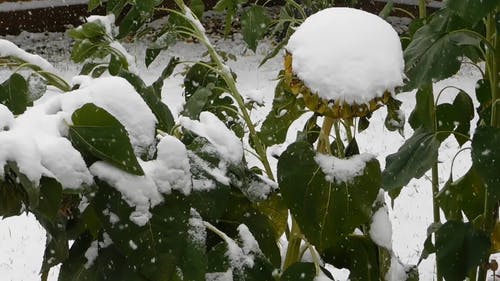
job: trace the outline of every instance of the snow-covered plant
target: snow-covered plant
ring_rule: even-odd
[[[284,280],[332,280],[327,265],[350,269],[350,280],[417,280],[415,268],[402,264],[392,250],[391,225],[384,197],[388,191],[393,197],[412,177],[420,177],[436,163],[439,144],[452,133],[461,145],[471,142],[473,166],[459,181],[451,178],[435,199],[449,221],[431,226],[422,259],[435,251],[439,278],[485,280],[489,254],[499,250],[498,218],[500,143],[498,111],[498,71],[497,0],[470,1],[448,0],[445,8],[432,17],[415,34],[403,54],[397,33],[378,16],[350,8],[330,8],[300,19],[289,19],[300,26],[282,45],[287,49],[271,112],[262,124],[255,124],[236,84],[236,77],[207,36],[198,18],[204,9],[202,0],[175,1],[176,7],[162,8],[159,0],[127,1],[106,1],[107,16],[90,16],[87,23],[68,32],[75,41],[71,59],[83,63],[82,72],[69,83],[56,75],[56,70],[45,60],[21,50],[8,41],[0,40],[0,64],[14,68],[13,74],[0,87],[0,216],[5,217],[31,211],[48,233],[41,274],[45,280],[51,267],[62,264],[58,280]],[[155,40],[146,51],[146,66],[179,38],[193,37],[208,49],[203,61],[186,62],[173,57],[153,84],[144,83],[135,67],[136,59],[127,53],[118,40],[148,33],[147,23],[157,10],[169,15],[164,27],[154,34]],[[409,119],[415,132],[397,152],[389,157],[384,171],[375,157],[359,148],[355,136],[368,127],[372,112],[385,105],[387,109],[386,128],[402,132],[404,121],[396,95],[407,74],[407,88],[419,87],[416,107]],[[451,104],[436,104],[428,83],[454,74],[460,65],[457,55],[468,55],[472,61],[486,60],[485,78],[478,83],[479,125],[470,141],[470,121],[474,116],[471,98],[462,90]],[[180,63],[185,65],[184,92],[186,101],[180,116],[174,116],[161,98],[163,83]],[[252,5],[242,17],[242,31],[246,42],[253,51],[269,23],[262,6]],[[297,138],[278,158],[277,168],[268,161],[268,148],[284,142],[290,124],[306,113],[311,116]],[[220,0],[214,9],[226,12],[226,28],[244,0]],[[18,68],[26,66],[33,72],[28,81]],[[295,1],[287,1],[288,8],[302,9]],[[249,156],[261,162],[256,166],[249,166]],[[90,10],[104,1],[90,0]],[[481,20],[487,24],[481,35]]]
[[[420,178],[431,168],[434,211],[434,224],[429,227],[429,237],[425,242],[421,260],[428,257],[432,252],[436,254],[436,280],[462,280],[467,277],[471,280],[486,280],[488,270],[497,270],[496,262],[490,260],[490,255],[499,252],[500,226],[498,213],[500,184],[500,149],[499,92],[500,88],[499,55],[500,43],[498,34],[500,1],[448,0],[443,8],[426,18],[425,1],[421,1],[420,16],[414,23],[408,35],[411,40],[405,50],[406,73],[409,79],[405,87],[409,90],[417,88],[415,108],[409,118],[409,123],[415,131],[396,153],[388,156],[383,174],[383,187],[396,197],[400,190],[413,178]],[[456,154],[469,150],[472,163],[470,169],[458,179],[453,176],[453,168],[447,182],[440,188],[438,178],[438,149],[449,136],[454,137],[461,148]],[[434,98],[432,83],[449,77],[457,73],[463,63],[475,64],[483,78],[477,82],[475,96],[455,87],[446,87]],[[452,103],[444,103],[439,99],[445,94],[456,94]],[[471,122],[477,116],[478,120],[475,130],[471,131]],[[446,218],[446,223],[441,223],[441,210]],[[473,99],[479,104],[475,115]],[[484,62],[484,67],[477,66],[477,62]]]

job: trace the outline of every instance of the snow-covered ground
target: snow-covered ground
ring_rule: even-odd
[[[431,183],[427,176],[417,180],[412,180],[395,201],[394,208],[390,210],[393,230],[393,251],[407,264],[417,264],[426,236],[426,230],[432,219]],[[45,232],[31,215],[9,218],[0,221],[0,280],[23,281],[39,280],[39,270],[42,260],[45,241]],[[265,44],[259,47],[256,55],[247,49],[237,33],[234,41],[212,38],[216,46],[223,51],[236,55],[239,60],[227,62],[238,77],[238,87],[245,97],[261,102],[265,105],[252,110],[251,115],[254,120],[263,120],[270,109],[273,98],[277,75],[282,66],[282,57],[278,56],[259,68],[259,64],[271,44]],[[69,81],[79,72],[79,66],[69,62],[70,41],[62,34],[55,33],[43,34],[34,34],[24,33],[18,36],[2,37],[14,42],[22,48],[40,53],[56,67],[61,75]],[[395,152],[405,140],[397,133],[387,131],[384,126],[385,109],[380,109],[372,116],[370,128],[356,136],[361,152],[373,153],[384,167],[386,155]],[[136,56],[139,72],[146,82],[153,82],[172,56],[177,56],[186,61],[198,60],[205,51],[203,47],[194,43],[181,42],[161,54],[159,58],[147,69],[143,63],[145,46],[140,43],[125,45],[129,52]],[[182,108],[182,75],[174,75],[165,81],[163,92],[163,100],[167,103],[174,115],[178,115]],[[470,93],[474,91],[475,82],[479,79],[479,74],[473,67],[464,67],[457,76],[435,84],[436,92],[446,86],[451,85],[461,88]],[[449,176],[451,161],[459,147],[452,137],[442,144],[440,151],[440,183],[443,184]],[[301,118],[292,125],[287,138],[287,143],[270,148],[268,152],[282,152],[295,137],[294,130],[301,129],[307,118]],[[468,153],[461,153],[455,162],[453,171],[455,179],[466,171],[471,163]],[[428,260],[422,262],[419,268],[421,280],[433,280],[434,272],[434,263],[432,255]],[[408,117],[415,103],[413,92],[397,95],[403,102],[402,109]],[[449,102],[453,100],[456,90],[448,89],[441,97],[440,102]],[[0,70],[0,82],[7,78],[8,71]],[[52,270],[48,280],[57,280],[57,270]],[[405,136],[411,136],[412,131],[408,124],[405,129]],[[276,164],[276,160],[270,156],[272,166]],[[177,73],[183,70],[183,66],[178,66]]]

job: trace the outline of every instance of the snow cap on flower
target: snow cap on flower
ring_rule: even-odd
[[[292,67],[294,73],[311,91],[323,99],[340,101],[350,104],[362,104],[383,96],[386,91],[393,92],[395,88],[403,84],[404,74],[404,63],[401,45],[398,35],[391,25],[376,15],[360,10],[349,8],[339,8],[335,7],[320,11],[307,18],[297,29],[288,42],[285,50],[293,56]]]

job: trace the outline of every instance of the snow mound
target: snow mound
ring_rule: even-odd
[[[358,176],[362,174],[367,162],[375,158],[373,155],[365,153],[359,155],[355,155],[348,159],[342,159],[332,156],[321,154],[317,154],[314,158],[316,162],[320,167],[322,171],[325,175],[326,180],[333,183],[334,182],[338,184],[341,183],[348,183],[352,181],[354,177]]]
[[[124,126],[128,133],[132,145],[136,154],[142,154],[146,153],[154,142],[157,120],[151,110],[129,82],[122,78],[118,77],[109,77],[93,79],[87,76],[78,76],[73,79],[73,82],[81,85],[79,89],[66,94],[61,97],[61,104],[63,111],[72,112],[86,104],[91,102],[107,111],[112,115]]]
[[[37,55],[31,54],[23,50],[8,40],[0,39],[0,57],[13,57],[18,58],[26,62],[37,66],[41,68],[42,70],[47,71],[52,73],[56,73],[55,69],[48,61]]]
[[[243,149],[242,144],[238,137],[230,130],[225,125],[218,117],[211,113],[206,111],[201,113],[199,119],[201,121],[192,120],[186,117],[180,117],[179,120],[180,124],[185,128],[200,136],[205,138],[214,146],[221,157],[225,160],[236,165],[242,161],[243,153]]]
[[[286,49],[293,56],[292,67],[294,72],[312,92],[327,100],[337,100],[359,104],[366,103],[376,97],[381,97],[385,91],[394,92],[395,87],[402,85],[404,77],[404,63],[402,49],[398,35],[391,25],[379,17],[367,12],[350,8],[328,8],[310,16],[297,29],[288,42]]]

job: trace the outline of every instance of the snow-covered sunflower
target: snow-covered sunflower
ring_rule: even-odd
[[[305,20],[297,29],[291,37],[286,47],[285,64],[285,81],[295,95],[301,94],[308,108],[318,113],[335,119],[342,118],[362,117],[375,110],[392,99],[396,87],[402,86],[404,77],[404,63],[401,45],[398,35],[391,25],[381,18],[365,11],[349,8],[329,8],[312,15]]]

